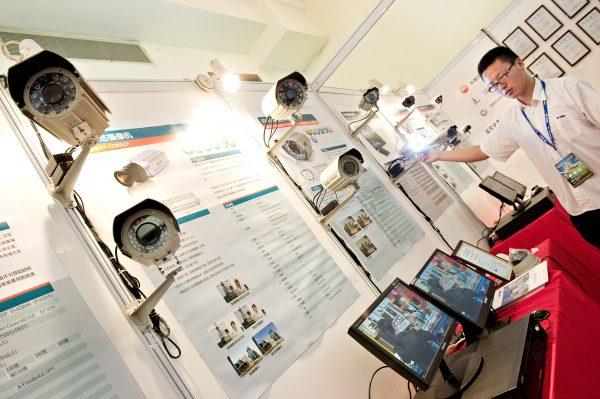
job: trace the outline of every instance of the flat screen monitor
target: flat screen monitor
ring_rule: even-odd
[[[467,330],[476,334],[480,333],[485,326],[494,294],[494,284],[491,280],[480,274],[459,260],[437,249],[431,256],[413,280],[411,286],[421,293],[429,300],[446,311],[460,322],[467,334]]]
[[[496,180],[490,176],[486,176],[478,186],[482,189],[498,199],[503,202],[510,205],[514,205],[516,201],[519,196],[517,192],[511,188],[507,186]]]
[[[509,262],[471,244],[461,240],[454,249],[452,256],[476,268],[481,272],[494,276],[494,277],[506,282],[510,280],[513,272],[512,267]]]
[[[383,292],[353,324],[347,332],[359,343],[392,369],[421,389],[425,390],[429,387],[442,360],[449,341],[452,337],[457,324],[455,320],[442,310],[424,298],[397,278]]]
[[[523,199],[525,195],[527,188],[526,186],[510,178],[509,177],[498,172],[495,172],[492,176],[492,178],[508,187],[517,192],[519,198]]]

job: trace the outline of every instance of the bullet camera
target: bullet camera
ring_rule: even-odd
[[[130,159],[127,165],[117,171],[114,172],[115,179],[121,184],[127,187],[132,187],[135,182],[142,182],[150,178],[155,176],[168,166],[169,161],[165,153],[162,151],[151,149],[150,150],[146,150]]]
[[[378,87],[372,87],[363,94],[361,99],[359,103],[359,108],[363,110],[368,112],[372,110],[372,108],[376,107],[380,95]]]
[[[285,152],[290,156],[295,159],[301,161],[306,161],[310,159],[312,155],[313,151],[309,138],[305,134],[297,133],[293,133],[284,143],[282,147]]]
[[[165,261],[172,257],[180,245],[179,233],[180,228],[175,217],[169,209],[160,202],[151,199],[147,199],[115,217],[113,225],[113,235],[115,242],[123,254],[144,265],[148,266]]]
[[[77,205],[73,199],[73,187],[87,157],[100,136],[108,126],[110,111],[73,65],[66,59],[50,51],[43,50],[8,68],[7,78],[10,96],[25,116],[45,129],[60,140],[74,148],[81,147],[81,153],[74,159],[71,151],[50,156],[48,152],[49,161],[45,170],[52,183],[49,192],[67,208],[73,208]],[[29,40],[27,48],[38,47],[33,41]]]
[[[172,258],[180,245],[180,230],[177,220],[169,209],[161,203],[151,199],[147,199],[115,217],[113,224],[113,236],[116,243],[123,254],[146,266],[162,264]],[[142,331],[146,332],[152,329],[152,322],[149,316],[154,308],[175,280],[176,275],[180,270],[179,266],[167,275],[164,282],[146,298],[133,301],[124,307],[123,311]]]
[[[336,192],[340,191],[351,185],[356,184],[360,176],[364,170],[362,166],[363,161],[363,157],[357,149],[351,149],[340,156],[329,165],[320,175],[321,184],[325,189]]]
[[[82,144],[91,139],[97,139],[108,127],[108,108],[77,70],[68,60],[52,52],[44,50],[10,67],[7,76],[10,94],[13,100],[25,115],[59,139],[74,147]]]
[[[264,115],[270,117],[274,120],[287,119],[300,110],[306,100],[308,87],[306,79],[298,72],[294,72],[279,80],[269,91],[262,100],[262,110]]]

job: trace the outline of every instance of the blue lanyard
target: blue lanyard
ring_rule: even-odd
[[[549,118],[547,102],[546,100],[543,100],[543,106],[545,117],[546,127],[548,135],[550,139],[549,141],[538,129],[536,129],[533,125],[525,113],[523,108],[520,108],[521,112],[526,120],[532,128],[535,134],[546,144],[552,147],[556,151],[558,151],[556,147],[555,141],[551,131],[550,118]],[[545,95],[546,93],[546,84],[542,79],[541,84]]]

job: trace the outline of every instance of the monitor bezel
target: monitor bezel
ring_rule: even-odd
[[[441,346],[432,363],[425,377],[420,376],[398,359],[388,353],[376,343],[362,333],[358,328],[389,294],[394,288],[401,284],[409,290],[422,297],[428,302],[428,299],[408,284],[397,278],[377,297],[377,298],[348,329],[348,334],[373,355],[396,372],[422,390],[427,390],[430,386],[439,368],[440,363],[444,357],[450,340],[454,334],[458,322],[442,308],[431,302],[441,312],[448,316],[452,321]]]
[[[458,321],[463,327],[463,328],[478,334],[484,330],[492,304],[495,291],[495,286],[494,282],[478,271],[472,268],[464,262],[458,259],[453,257],[440,249],[436,249],[422,267],[412,280],[410,286],[418,293],[438,307],[444,310],[449,315]],[[453,309],[447,304],[437,299],[434,295],[427,292],[415,285],[420,276],[425,270],[437,253],[440,253],[463,265],[475,273],[479,274],[490,282],[488,289],[484,297],[484,304],[489,305],[483,307],[475,321],[473,321],[459,313],[459,311]]]
[[[511,271],[511,276],[508,277],[508,279],[493,272],[488,270],[483,267],[473,263],[459,256],[458,255],[459,248],[463,245],[465,245],[485,253],[486,255],[500,260],[510,266],[509,262],[482,249],[470,243],[463,240],[460,240],[453,250],[451,256],[476,269],[481,274],[487,274],[492,276],[504,282],[509,282],[511,278],[513,273]]]
[[[510,188],[517,193],[517,196],[521,199],[523,199],[525,195],[527,190],[527,186],[524,185],[513,179],[508,176],[496,171],[491,177],[495,180],[506,186]],[[502,181],[495,177],[498,175],[502,176],[502,179],[512,182],[511,185],[507,185]],[[515,188],[518,187],[518,189]]]
[[[512,187],[507,186],[490,176],[485,176],[479,184],[479,187],[489,194],[496,198],[502,202],[509,205],[513,205],[517,202],[517,198],[519,198],[519,193],[511,188]],[[498,184],[502,185],[513,192],[513,197],[509,198],[504,196],[500,193],[496,191],[490,186],[485,184],[490,180]]]

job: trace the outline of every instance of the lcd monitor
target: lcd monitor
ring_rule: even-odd
[[[463,326],[467,340],[473,342],[485,326],[487,321],[495,289],[494,284],[491,280],[474,270],[461,261],[438,249],[437,248],[410,284],[427,299],[459,321]]]

